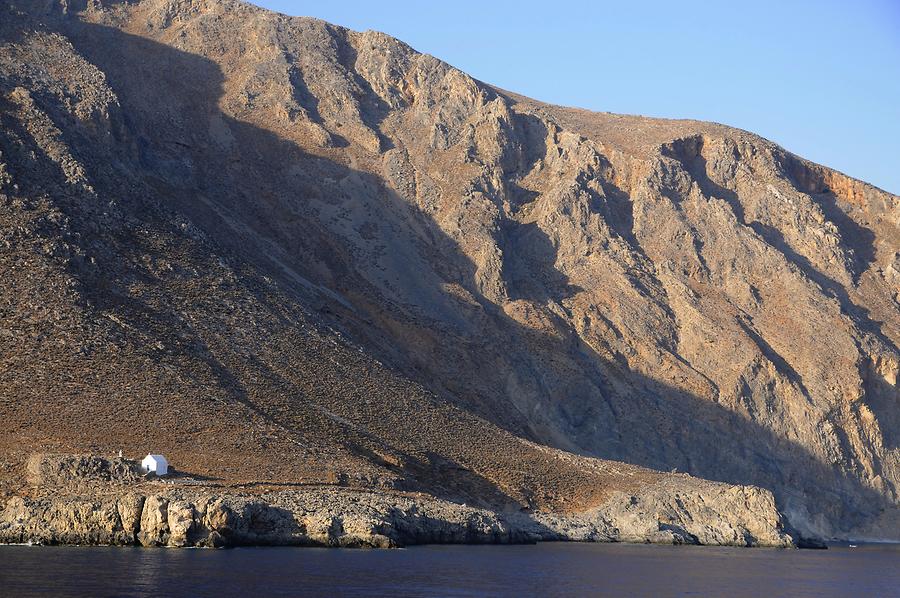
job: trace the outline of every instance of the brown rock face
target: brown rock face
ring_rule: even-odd
[[[650,492],[673,469],[737,485],[720,497],[729,508],[764,509],[766,488],[794,527],[810,535],[900,537],[891,515],[900,503],[900,198],[797,157],[752,134],[715,124],[600,114],[542,104],[490,87],[383,34],[352,32],[314,19],[283,17],[233,0],[45,2],[0,1],[0,475],[6,492],[18,491],[13,473],[31,451],[163,451],[178,468],[228,483],[323,483],[416,490],[471,504],[549,513],[592,512],[616,497]],[[148,543],[186,542],[199,511],[170,505],[139,526]],[[673,522],[659,533],[686,538],[707,533],[683,519],[669,493],[644,502]],[[713,535],[738,539],[752,524],[731,522],[723,506]],[[321,520],[316,533],[328,537],[331,521]]]

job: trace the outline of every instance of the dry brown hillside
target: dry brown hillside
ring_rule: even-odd
[[[286,17],[233,0],[1,0],[0,5],[0,462],[5,491],[17,491],[20,466],[31,452],[165,452],[178,467],[231,484],[343,484],[417,490],[476,504],[565,511],[595,505],[610,491],[653,482],[672,469],[705,478],[770,488],[794,527],[815,535],[900,537],[890,518],[900,503],[900,198],[800,158],[755,135],[716,124],[595,113],[543,104],[488,86],[381,33],[356,33],[318,20]]]

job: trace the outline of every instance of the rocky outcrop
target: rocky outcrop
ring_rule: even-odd
[[[122,458],[111,458],[89,455],[58,455],[37,453],[30,456],[26,462],[27,480],[31,486],[62,487],[71,490],[79,486],[89,486],[113,483],[123,485],[133,484],[143,477],[136,461]]]
[[[247,545],[288,545],[358,547],[387,547],[432,543],[517,543],[543,541],[612,541],[744,546],[792,546],[792,539],[783,531],[783,523],[770,493],[759,489],[703,483],[699,486],[687,482],[668,487],[655,487],[636,495],[615,495],[607,504],[588,512],[570,515],[503,513],[422,497],[324,488],[250,496],[169,491],[146,495],[129,493],[97,498],[78,496],[55,496],[37,499],[13,498],[0,510],[0,542],[8,543],[129,545],[182,547],[187,546],[217,547]]]
[[[611,538],[617,541],[688,544],[750,546],[783,546],[789,543],[781,517],[772,517],[777,510],[772,492],[749,486],[730,486],[693,480],[661,482],[637,494],[617,493],[603,506],[566,521],[608,521],[616,533]],[[573,539],[581,539],[580,532],[566,531],[566,536]],[[587,539],[598,533],[589,527]]]

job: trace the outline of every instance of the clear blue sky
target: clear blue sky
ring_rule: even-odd
[[[313,16],[357,30],[373,29],[386,32],[463,70],[480,80],[547,102],[602,111],[715,121],[754,131],[798,154],[900,195],[900,0],[678,0],[558,1],[459,0],[444,2],[373,0],[251,0],[256,4],[288,14]]]

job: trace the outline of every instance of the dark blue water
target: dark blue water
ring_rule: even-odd
[[[210,550],[0,546],[0,595],[5,596],[285,596],[740,596],[900,596],[900,546],[863,545],[857,548],[834,547],[826,551],[549,543],[532,546],[433,546],[396,550],[355,550],[292,548],[252,548],[214,551]]]

